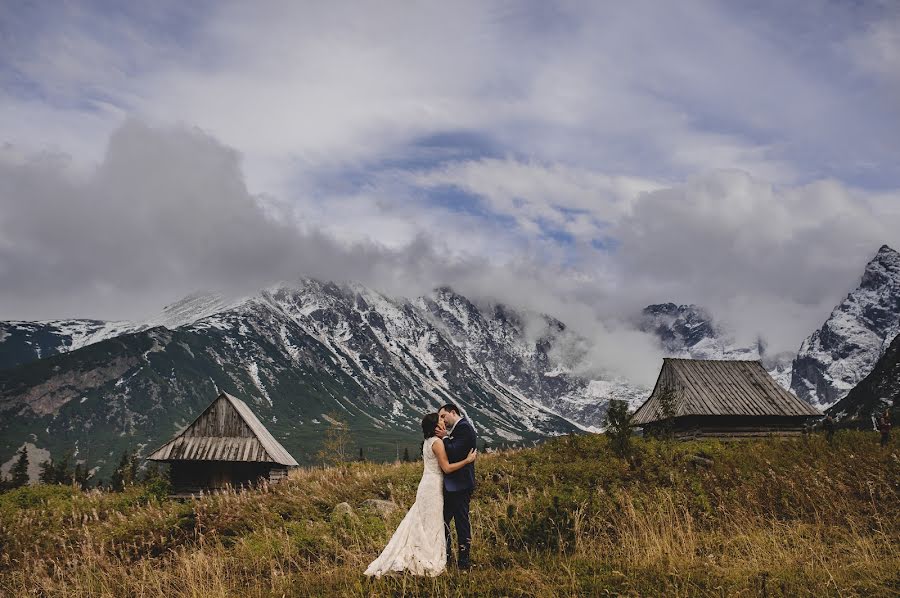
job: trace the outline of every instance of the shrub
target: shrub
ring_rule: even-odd
[[[606,433],[609,437],[611,441],[611,445],[615,453],[621,457],[625,456],[630,450],[630,442],[633,428],[627,402],[620,400],[611,400],[606,416]]]

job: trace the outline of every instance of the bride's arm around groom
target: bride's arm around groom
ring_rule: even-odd
[[[452,463],[449,460],[448,454],[444,442],[437,441],[432,444],[432,450],[437,458],[440,468],[446,476],[451,474],[474,462],[476,458],[476,451],[473,447],[468,454],[463,460]]]

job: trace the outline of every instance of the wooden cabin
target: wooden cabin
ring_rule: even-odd
[[[297,467],[298,463],[271,434],[243,401],[223,391],[192,423],[149,456],[148,460],[170,463],[173,495],[187,495],[232,487],[250,486],[264,480],[274,484],[285,477],[289,468]]]
[[[759,361],[741,361],[699,360],[665,358],[652,394],[635,413],[632,421],[650,436],[670,432],[677,438],[714,437],[731,438],[776,435],[799,435],[811,419],[822,416],[819,411],[780,386],[768,373]]]

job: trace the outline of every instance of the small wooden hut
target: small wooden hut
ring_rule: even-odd
[[[741,361],[699,360],[665,358],[652,394],[636,412],[631,421],[652,436],[669,430],[677,438],[710,437],[733,438],[772,435],[792,435],[802,433],[804,426],[812,419],[822,415],[819,411],[780,386],[768,373],[759,361]]]
[[[274,484],[285,477],[289,468],[299,466],[296,461],[262,424],[244,402],[223,391],[190,425],[150,455],[148,460],[170,463],[173,494],[182,495],[231,487],[248,486],[263,480]]]

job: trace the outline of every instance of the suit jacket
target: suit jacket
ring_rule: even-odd
[[[461,461],[467,457],[470,450],[476,448],[477,436],[473,427],[466,418],[462,418],[456,423],[451,435],[443,439],[449,462],[453,463]],[[455,472],[444,475],[444,489],[448,492],[455,492],[475,488],[475,470],[474,463],[470,463]]]

